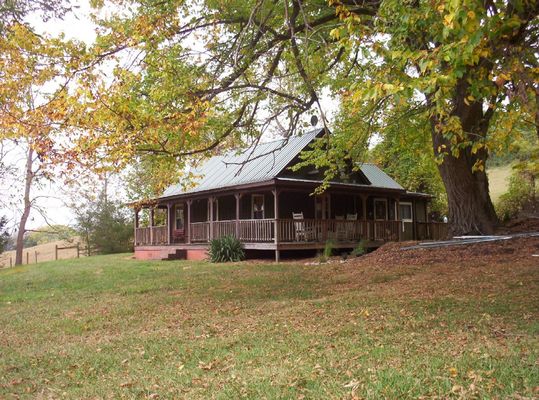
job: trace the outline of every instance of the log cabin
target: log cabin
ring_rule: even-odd
[[[236,150],[210,158],[192,173],[196,180],[188,186],[180,182],[167,188],[159,198],[133,204],[135,215],[135,256],[139,259],[205,259],[210,240],[228,235],[238,238],[249,255],[271,251],[278,262],[282,251],[315,250],[323,249],[329,239],[335,249],[354,249],[360,241],[366,247],[377,247],[389,241],[437,239],[443,238],[447,234],[446,224],[428,220],[429,194],[409,192],[374,164],[364,163],[331,181],[322,195],[313,193],[323,182],[323,172],[308,166],[294,171],[290,168],[299,161],[300,153],[325,134],[323,129],[316,129],[302,135],[260,144],[240,151]],[[146,226],[142,226],[139,212],[146,208]]]

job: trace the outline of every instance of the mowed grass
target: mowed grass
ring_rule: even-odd
[[[533,264],[476,266],[448,265],[422,267],[394,266],[360,269],[352,264],[313,266],[289,264],[261,264],[213,265],[201,262],[145,262],[132,260],[129,254],[45,263],[0,271],[0,398],[115,398],[256,399],[537,398],[539,394],[539,268]]]

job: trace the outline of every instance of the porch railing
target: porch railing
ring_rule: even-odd
[[[209,237],[210,226],[210,222],[197,222],[195,223],[191,223],[189,227],[189,233],[192,242],[207,242]]]
[[[228,235],[237,237],[243,242],[253,243],[273,242],[276,238],[278,243],[321,242],[332,240],[338,243],[349,242],[357,242],[361,240],[374,241],[397,241],[401,239],[402,221],[386,220],[382,221],[362,220],[327,220],[305,219],[298,220],[292,219],[250,219],[248,220],[234,220],[207,222],[209,221],[190,223],[188,231],[192,243],[206,243],[212,238],[217,238]],[[162,245],[168,243],[168,231],[166,225],[157,227],[135,228],[135,245]],[[428,222],[416,222],[415,235],[417,240],[435,240],[444,239],[447,235],[447,224]]]
[[[248,220],[240,220],[239,223],[240,241],[249,242],[269,242],[274,241],[274,219],[252,219]]]
[[[447,239],[448,235],[448,224],[441,222],[416,222],[416,240],[442,240]]]
[[[168,243],[168,235],[167,226],[156,226],[152,227],[140,227],[135,229],[135,245],[163,245]]]

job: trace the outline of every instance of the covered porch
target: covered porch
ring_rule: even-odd
[[[270,186],[264,186],[208,195],[198,194],[184,198],[173,199],[146,207],[148,214],[143,225],[139,216],[140,209],[135,209],[135,247],[146,246],[171,246],[178,249],[201,248],[213,239],[228,235],[238,238],[243,244],[245,249],[275,250],[277,260],[279,250],[321,248],[330,240],[334,248],[354,248],[361,240],[366,247],[376,247],[388,241],[440,239],[447,235],[446,224],[428,221],[427,197],[410,194],[371,191],[345,188],[331,188],[321,195],[312,195],[312,186],[274,184]]]

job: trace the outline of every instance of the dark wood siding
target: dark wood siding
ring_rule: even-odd
[[[314,198],[307,193],[283,191],[279,196],[279,217],[287,219],[292,217],[292,213],[303,212],[304,218],[314,218]]]

